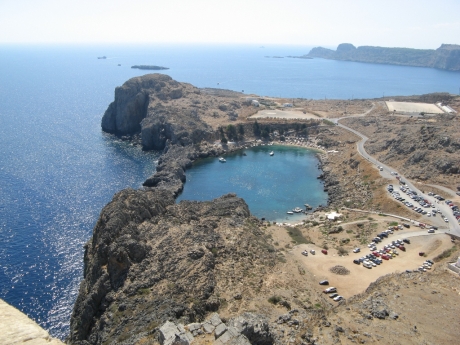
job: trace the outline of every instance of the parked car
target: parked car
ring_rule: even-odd
[[[327,253],[329,252],[325,249],[322,249],[321,252],[325,255],[329,254]]]
[[[360,265],[360,263],[361,263],[359,259],[354,259],[353,262],[354,263],[358,265]]]
[[[354,249],[353,250],[354,253],[359,253],[360,252],[360,248],[356,248]]]
[[[337,292],[337,289],[334,287],[330,287],[326,289],[322,292],[326,293],[330,293]]]
[[[404,238],[403,241],[404,242],[408,244],[410,244],[410,240],[406,238]]]
[[[323,280],[318,283],[321,285],[329,285],[329,284],[328,280]]]
[[[328,295],[330,298],[334,298],[340,295],[337,294],[339,293],[332,293]]]
[[[419,252],[419,256],[424,256],[425,254],[425,252]]]
[[[340,296],[338,296],[334,298],[332,299],[337,302],[343,299],[343,297],[339,295]]]
[[[314,254],[316,253],[314,249],[311,249],[310,252],[312,255],[316,255]]]
[[[429,228],[428,233],[435,233],[435,230],[434,229],[430,229]]]

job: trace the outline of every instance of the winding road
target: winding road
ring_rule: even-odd
[[[458,236],[460,236],[460,226],[457,221],[448,205],[444,202],[439,201],[433,197],[424,193],[405,177],[398,173],[402,180],[406,181],[406,186],[433,204],[441,211],[442,217],[439,216],[439,214],[435,217],[424,217],[427,223],[435,223],[441,229],[442,228],[446,230],[445,232]],[[362,114],[352,116],[330,119],[332,121],[338,126],[347,130],[361,137],[361,139],[357,144],[357,150],[360,155],[367,160],[372,163],[383,168],[380,172],[382,177],[392,180],[393,184],[399,184],[399,182],[391,172],[396,172],[396,170],[385,164],[377,160],[368,154],[364,148],[364,145],[369,138],[363,134],[338,122],[343,118],[356,117],[360,117],[368,115],[374,108],[376,104],[373,104],[372,108]],[[439,189],[448,189],[450,196],[453,191],[444,187]],[[448,223],[445,223],[443,219],[444,217],[448,219]],[[442,186],[434,186],[438,188]]]

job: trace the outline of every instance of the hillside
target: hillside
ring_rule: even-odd
[[[426,67],[435,68],[453,71],[460,71],[460,45],[446,44],[442,44],[437,50],[428,50],[405,48],[393,48],[370,46],[363,46],[357,47],[348,43],[341,43],[335,51],[330,49],[319,47],[314,48],[306,55],[307,57],[349,61],[372,63],[401,65],[408,66]]]

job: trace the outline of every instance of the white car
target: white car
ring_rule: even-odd
[[[334,297],[333,300],[338,302],[339,301],[343,299],[343,297],[339,295],[339,296]]]
[[[445,217],[444,216],[444,220],[446,223],[450,221]]]
[[[356,248],[354,249],[353,250],[354,253],[359,253],[360,252],[360,248]]]

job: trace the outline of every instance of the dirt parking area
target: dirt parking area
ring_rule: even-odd
[[[444,234],[435,234],[428,236],[418,236],[410,238],[411,244],[406,245],[407,252],[398,251],[400,255],[390,260],[383,260],[382,264],[370,269],[364,267],[353,263],[353,259],[357,259],[370,253],[367,247],[361,247],[361,253],[352,253],[346,256],[339,256],[335,250],[328,250],[328,255],[321,254],[321,247],[310,244],[302,244],[294,247],[291,252],[299,261],[305,265],[305,269],[312,273],[319,283],[320,280],[328,280],[331,286],[336,287],[339,294],[346,298],[364,292],[371,282],[373,282],[383,275],[395,272],[401,272],[407,269],[413,270],[418,268],[426,259],[433,258],[452,246],[450,237]],[[338,275],[330,272],[330,268],[337,265],[341,265],[351,272],[347,275]],[[404,237],[404,231],[398,232],[398,237],[394,236],[376,248],[381,248],[385,243],[395,239]],[[309,254],[306,258],[300,253],[304,250],[309,250],[316,249],[316,255]],[[317,284],[318,293],[322,291],[324,287]],[[419,252],[425,252],[426,257],[419,256]]]
[[[386,104],[390,112],[394,111],[400,113],[420,113],[422,112],[432,114],[443,114],[444,112],[434,104],[423,103],[405,102],[393,102],[387,101]]]
[[[261,110],[256,114],[249,117],[251,119],[267,118],[288,119],[322,119],[317,115],[301,111],[302,110],[279,110],[275,109],[273,110]]]

